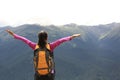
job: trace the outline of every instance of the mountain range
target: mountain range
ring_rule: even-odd
[[[48,32],[48,38],[49,42],[52,42],[58,39],[63,37],[70,36],[73,34],[79,33],[82,35],[81,36],[70,41],[62,44],[54,50],[55,63],[56,71],[56,80],[120,80],[120,62],[119,64],[120,58],[120,23],[113,23],[102,25],[89,26],[73,24],[72,22],[72,24],[68,24],[60,26],[51,25],[47,26],[44,26],[36,24],[26,24],[15,27],[8,26],[2,27],[0,27],[0,80],[33,80],[34,78],[33,57],[33,50],[28,46],[21,41],[15,39],[11,36],[4,30],[9,29],[11,30],[17,34],[23,36],[32,41],[37,43],[38,38],[37,37],[38,32],[42,30],[44,30]]]

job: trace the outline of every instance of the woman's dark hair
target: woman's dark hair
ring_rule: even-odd
[[[43,31],[42,31],[38,33],[38,45],[42,48],[44,48],[46,46],[47,42],[48,35],[47,32]]]

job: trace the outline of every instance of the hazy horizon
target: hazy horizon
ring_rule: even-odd
[[[73,24],[80,26],[92,26],[105,25],[115,23],[120,23],[120,22],[112,22],[110,23],[98,24],[91,25],[83,24],[84,25],[80,24],[82,25],[75,23],[68,23],[60,25],[51,24],[45,25],[38,23],[31,23],[33,24],[29,23],[26,23],[13,26],[11,25],[1,25],[0,23],[0,27],[8,27],[6,26],[14,27],[18,27],[24,25],[35,25],[48,26],[54,25],[55,26],[59,26],[57,27],[61,26]]]

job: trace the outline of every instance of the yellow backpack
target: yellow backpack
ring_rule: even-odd
[[[46,47],[42,49],[43,48],[39,48],[41,47],[37,45],[36,46],[34,53],[34,59],[33,57],[35,70],[39,75],[46,75],[50,73],[51,73],[51,72],[54,68],[53,54],[54,53],[51,53],[50,49],[50,45],[48,44],[46,44]]]

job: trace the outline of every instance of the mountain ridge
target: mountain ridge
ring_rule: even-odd
[[[80,33],[81,35],[80,37],[65,43],[55,49],[54,53],[56,65],[56,80],[112,80],[116,80],[120,79],[117,75],[120,75],[119,73],[120,69],[119,67],[120,65],[119,61],[120,53],[119,55],[120,48],[119,50],[120,45],[119,40],[120,42],[120,37],[118,36],[120,32],[119,31],[120,24],[118,23],[110,23],[112,24],[93,26],[83,26],[72,24],[71,27],[69,23],[69,25],[61,26],[58,27],[53,25],[48,26],[44,26],[33,24],[34,25],[29,24],[25,24],[17,27],[7,27],[1,28],[0,26],[0,45],[3,47],[0,47],[0,64],[0,71],[3,73],[0,73],[0,80],[33,80],[34,71],[32,57],[33,59],[33,52],[27,45],[20,41],[13,38],[4,30],[9,29],[16,33],[29,39],[34,42],[37,42],[37,34],[40,30],[44,30],[48,32],[49,37],[48,38],[49,42],[51,42],[63,37],[68,36],[69,36],[76,33]],[[110,39],[110,37],[112,38],[117,37],[116,42],[115,44],[114,40]],[[101,35],[105,36],[103,37],[105,38],[100,39]],[[5,78],[4,74],[5,75],[7,76]],[[110,35],[114,33],[114,35]],[[111,46],[109,45],[113,45],[113,47]]]

